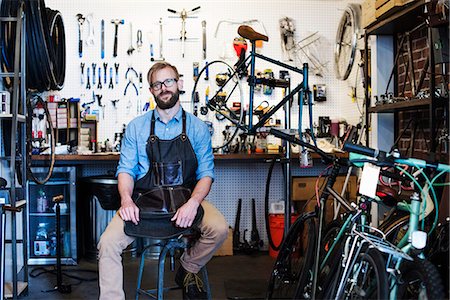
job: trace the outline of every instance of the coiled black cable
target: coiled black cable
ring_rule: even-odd
[[[1,2],[0,12],[1,16],[16,16],[18,7],[21,2],[25,3],[26,26],[27,60],[27,89],[37,92],[41,92],[51,90],[59,90],[63,88],[65,77],[65,59],[66,55],[65,42],[65,32],[62,17],[60,12],[45,7],[45,0],[10,0]],[[0,35],[1,39],[2,53],[2,69],[6,72],[12,72],[13,67],[15,27],[15,22],[2,22]],[[11,79],[7,78],[5,82],[6,87],[11,87]]]

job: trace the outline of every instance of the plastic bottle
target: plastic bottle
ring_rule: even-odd
[[[47,211],[48,209],[48,203],[46,195],[44,190],[40,189],[38,192],[37,205],[37,212],[38,212],[42,213]]]
[[[34,254],[37,256],[46,256],[50,255],[50,241],[47,239],[49,238],[47,229],[48,223],[39,223],[38,228],[36,232],[36,238],[34,242]]]

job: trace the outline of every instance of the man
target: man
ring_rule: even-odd
[[[214,177],[214,166],[210,134],[206,124],[191,114],[184,111],[180,105],[179,92],[183,88],[183,83],[176,68],[167,62],[158,62],[151,67],[147,75],[151,93],[154,95],[157,105],[156,109],[136,118],[129,123],[122,143],[120,160],[117,171],[119,192],[121,200],[121,206],[101,237],[98,245],[99,255],[99,273],[100,299],[125,299],[123,288],[123,271],[121,253],[135,238],[124,234],[124,221],[131,221],[137,225],[139,221],[139,210],[132,198],[134,189],[149,189],[155,186],[155,169],[150,166],[156,159],[160,165],[180,161],[180,177],[171,179],[193,189],[190,199],[178,209],[171,220],[179,227],[186,228],[191,226],[197,213],[197,209],[201,203],[205,213],[199,227],[201,236],[189,250],[184,252],[180,260],[181,266],[176,275],[176,280],[179,285],[183,285],[183,299],[206,299],[206,293],[202,288],[202,283],[197,273],[210,259],[226,238],[228,230],[228,226],[222,214],[211,204],[204,200],[210,190]],[[164,145],[162,152],[158,145]]]

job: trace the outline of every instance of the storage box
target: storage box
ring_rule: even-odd
[[[227,238],[222,245],[216,252],[214,255],[215,256],[229,256],[233,255],[233,231],[231,227],[229,229]]]
[[[294,177],[292,180],[292,201],[300,201],[302,202],[297,206],[304,209],[300,213],[313,211],[316,205],[315,186],[317,177]],[[353,201],[356,200],[357,190],[357,176],[350,176],[346,191],[344,198],[348,198]],[[326,221],[329,222],[333,219],[334,211],[333,201],[326,201]],[[333,187],[334,190],[340,194],[345,180],[345,176],[338,176],[336,181]],[[319,184],[319,189],[322,183],[322,178]],[[321,193],[321,190],[319,190],[319,197]],[[308,202],[308,200],[312,200]],[[328,198],[331,199],[332,197]]]
[[[401,7],[407,4],[418,0],[376,0],[375,8],[376,6],[375,16],[377,19],[382,17],[386,17],[397,11],[401,9]]]
[[[375,6],[376,0],[365,0],[362,4],[362,13],[361,24],[362,28],[366,28],[370,25],[374,23],[376,21],[375,12]]]

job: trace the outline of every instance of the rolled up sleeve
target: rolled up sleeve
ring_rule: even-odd
[[[122,140],[120,158],[116,173],[116,177],[120,173],[127,173],[133,177],[135,181],[138,173],[138,154],[137,150],[138,146],[137,140],[136,127],[132,121],[127,127],[125,134]]]
[[[198,167],[196,173],[196,179],[199,180],[207,176],[214,180],[214,158],[212,148],[211,140],[211,136],[209,131],[206,125],[202,123],[200,126],[197,126],[197,131],[196,140],[194,148],[198,163]]]

